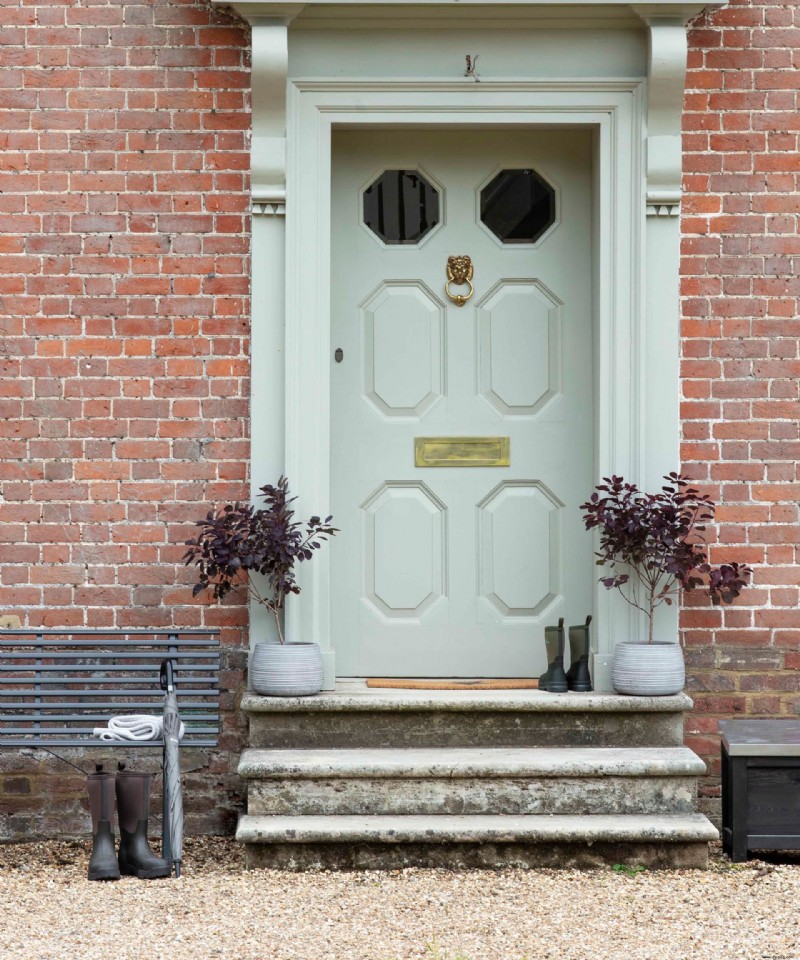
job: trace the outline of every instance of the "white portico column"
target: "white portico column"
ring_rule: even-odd
[[[643,458],[640,468],[641,485],[648,490],[659,490],[665,474],[680,467],[680,390],[674,387],[680,383],[680,207],[682,183],[682,145],[681,132],[687,58],[687,22],[703,8],[693,4],[682,7],[678,5],[655,10],[641,6],[633,7],[648,27],[648,67],[644,157],[646,189],[642,302],[646,319],[641,331],[640,364],[642,409],[639,413]],[[667,637],[678,636],[678,607],[662,605],[656,613],[656,635]]]
[[[700,12],[696,6],[688,9],[654,13],[637,7],[637,11],[648,27],[649,35],[645,149],[646,221],[645,229],[644,304],[648,321],[644,328],[645,343],[641,354],[646,360],[642,370],[644,407],[641,418],[648,432],[657,432],[661,438],[660,443],[644,442],[645,462],[641,464],[641,483],[658,490],[662,475],[679,467],[680,426],[679,393],[674,387],[679,380],[680,303],[679,299],[680,209],[682,178],[682,152],[681,129],[687,55],[687,18]]]
[[[251,20],[252,30],[251,262],[251,497],[255,498],[259,487],[276,481],[284,467],[283,405],[284,401],[283,355],[285,294],[285,235],[286,75],[288,64],[288,22],[261,18]],[[274,619],[259,603],[250,602],[250,644],[278,637]]]
[[[288,64],[288,24],[301,5],[284,7],[281,16],[259,17],[252,8],[234,6],[250,22],[252,29],[251,251],[251,494],[253,499],[265,483],[274,483],[284,470],[285,458],[284,430],[285,376],[284,369],[286,162],[286,83]],[[252,602],[250,612],[250,643],[278,639],[273,617],[260,605]]]

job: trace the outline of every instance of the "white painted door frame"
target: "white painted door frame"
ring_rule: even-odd
[[[298,81],[289,84],[288,117],[287,199],[292,211],[287,220],[286,275],[286,471],[300,495],[299,511],[326,511],[330,500],[330,366],[331,130],[336,126],[357,127],[406,125],[416,129],[453,126],[584,126],[595,131],[596,155],[595,204],[595,290],[596,476],[615,472],[639,476],[642,458],[638,413],[642,405],[640,369],[642,237],[644,214],[644,185],[640,151],[643,85],[636,81],[546,82],[505,80],[483,82],[478,88],[450,82]],[[329,669],[335,670],[330,643],[329,553],[321,552],[301,573],[301,593],[286,611],[289,634],[319,643],[328,654]],[[598,586],[595,605],[599,639],[630,635],[629,610]]]

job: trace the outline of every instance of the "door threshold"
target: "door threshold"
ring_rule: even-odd
[[[367,688],[374,689],[451,690],[457,691],[492,690],[538,689],[538,680],[529,678],[367,678],[365,684]]]

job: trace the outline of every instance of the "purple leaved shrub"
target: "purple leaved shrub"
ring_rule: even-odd
[[[287,595],[301,593],[295,578],[296,564],[311,559],[324,542],[339,531],[331,525],[332,517],[313,516],[305,523],[295,521],[291,505],[296,498],[289,496],[288,480],[282,476],[275,485],[266,485],[259,489],[266,506],[257,509],[252,505],[238,503],[210,511],[205,519],[197,522],[200,531],[197,537],[186,541],[188,550],[183,559],[187,565],[194,564],[197,568],[197,582],[193,588],[193,597],[209,589],[215,600],[221,600],[235,587],[246,586],[250,596],[274,615],[281,644],[285,642],[280,617]],[[252,577],[256,573],[265,579],[267,590],[263,592],[263,585]]]
[[[597,529],[601,537],[597,564],[610,568],[611,575],[599,579],[607,589],[617,589],[628,603],[645,613],[649,620],[649,643],[653,642],[654,611],[662,602],[670,606],[679,591],[705,590],[714,605],[734,602],[753,574],[749,565],[734,562],[714,566],[709,563],[703,535],[707,525],[714,520],[715,503],[692,486],[688,478],[673,472],[664,477],[667,483],[658,494],[647,494],[617,475],[604,479],[587,502],[581,505],[587,530]]]

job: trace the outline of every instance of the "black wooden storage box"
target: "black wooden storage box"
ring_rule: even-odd
[[[751,850],[800,850],[800,720],[742,720],[720,721],[722,761],[723,850],[735,861],[746,861]]]

